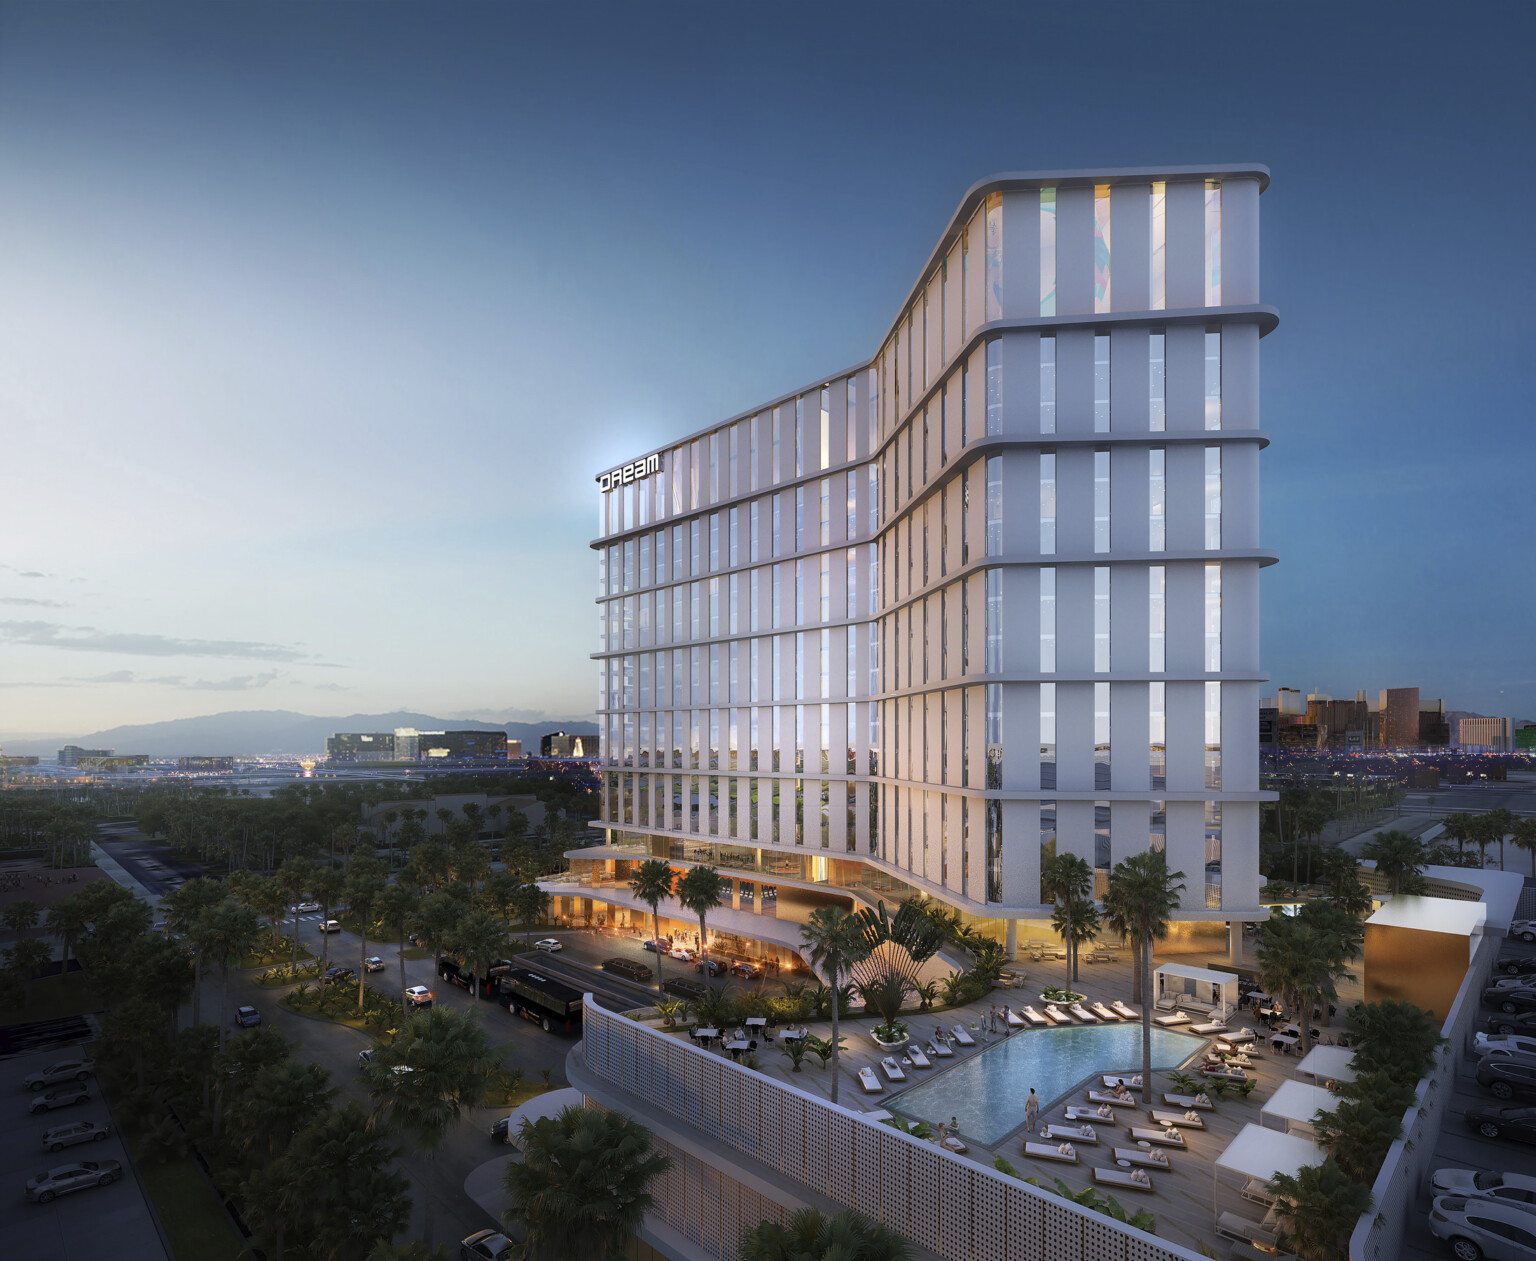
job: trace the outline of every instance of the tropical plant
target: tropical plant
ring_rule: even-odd
[[[1149,1102],[1152,1077],[1151,1040],[1151,1004],[1143,1000],[1150,993],[1150,969],[1154,941],[1166,938],[1169,919],[1178,908],[1184,879],[1183,871],[1169,871],[1163,851],[1144,851],[1121,861],[1111,870],[1106,905],[1111,905],[1125,932],[1137,942],[1138,983],[1143,999],[1140,1004],[1142,1029],[1142,1095],[1144,1104]]]
[[[620,1257],[654,1203],[648,1186],[671,1167],[671,1157],[653,1149],[651,1133],[621,1111],[567,1107],[556,1116],[523,1121],[518,1136],[525,1159],[508,1163],[503,1184],[512,1204],[505,1219],[524,1233],[524,1257],[556,1259],[582,1257],[598,1261]]]
[[[1531,858],[1532,874],[1536,878],[1536,816],[1525,816],[1517,820],[1512,827],[1512,842],[1515,846],[1528,852]],[[50,924],[52,921],[52,912],[50,912]]]
[[[1387,831],[1376,834],[1362,846],[1362,857],[1375,862],[1377,872],[1390,881],[1392,893],[1421,893],[1426,886],[1420,872],[1425,860],[1425,848],[1422,841],[1400,831]]]
[[[298,960],[299,934],[299,912],[298,907],[310,890],[317,868],[312,859],[295,857],[284,861],[276,873],[276,885],[283,893],[287,902],[292,905],[292,967],[296,972]]]
[[[797,1211],[788,1224],[764,1221],[745,1232],[737,1248],[740,1261],[905,1261],[913,1255],[909,1243],[893,1231],[851,1210],[844,1210],[828,1218],[814,1207]]]
[[[411,926],[419,912],[421,900],[417,890],[407,882],[397,881],[382,892],[377,901],[377,911],[379,922],[393,930],[397,943],[401,1011],[406,1014],[410,1009],[405,995],[406,987],[405,952],[407,936]]]
[[[791,1039],[785,1039],[782,1045],[782,1053],[791,1059],[793,1072],[798,1073],[802,1071],[802,1064],[805,1056],[808,1052],[807,1039],[795,1038]]]
[[[534,883],[521,884],[513,894],[512,908],[525,933],[525,944],[531,943],[531,935],[534,925],[545,918],[552,900],[551,895]]]
[[[673,895],[675,875],[670,865],[663,860],[652,858],[642,863],[635,870],[628,886],[635,898],[649,906],[653,915],[653,942],[657,947],[657,983],[659,988],[662,981],[660,961],[664,952],[660,951],[659,906],[663,900]]]
[[[939,982],[939,989],[944,1002],[948,1006],[955,1006],[960,1004],[965,990],[965,978],[961,973],[952,971]]]
[[[878,1013],[883,1022],[872,1031],[878,1040],[890,1042],[906,1035],[906,1027],[897,1019],[910,988],[906,979],[900,972],[888,971],[871,982],[858,985],[858,991],[868,1008]]]
[[[696,1019],[708,1026],[721,1027],[730,1023],[736,1016],[736,1003],[734,995],[734,987],[727,983],[716,989],[707,987],[704,993],[689,1003]]]
[[[870,949],[864,925],[857,917],[837,906],[823,906],[815,909],[801,929],[801,938],[810,964],[825,968],[833,991],[831,1006],[831,1051],[832,1067],[831,1102],[837,1104],[839,1082],[838,1063],[841,1040],[839,1033],[840,1008],[839,979],[854,965],[866,957]]]
[[[456,935],[459,923],[465,913],[465,905],[452,889],[439,889],[421,899],[410,926],[432,951],[434,975],[439,971],[442,955]]]
[[[835,1060],[840,1052],[846,1039],[839,1036],[835,1041],[812,1035],[803,1040],[808,1052],[817,1056],[821,1060],[824,1070],[828,1065],[829,1061]]]
[[[167,928],[188,942],[193,952],[192,1024],[201,1024],[201,982],[205,960],[198,938],[192,932],[193,925],[204,910],[218,903],[225,895],[220,883],[206,877],[197,877],[161,896],[161,909],[165,912]],[[91,922],[99,925],[104,907],[99,912],[93,907]],[[82,890],[80,896],[84,897],[88,892],[94,895],[95,885],[88,890]]]
[[[6,929],[19,936],[34,929],[39,922],[41,915],[41,908],[37,902],[27,898],[20,898],[8,904],[0,914],[0,920]]]
[[[677,882],[675,895],[682,906],[696,915],[700,923],[699,944],[700,959],[705,962],[705,975],[708,975],[708,959],[707,914],[723,904],[729,893],[729,881],[713,867],[697,866],[687,870]]]
[[[1350,1179],[1335,1159],[1329,1157],[1320,1164],[1301,1167],[1295,1175],[1276,1173],[1269,1183],[1276,1196],[1275,1211],[1284,1231],[1299,1254],[1311,1261],[1347,1261],[1349,1239],[1360,1217],[1371,1209],[1372,1196],[1369,1188]]]
[[[455,934],[455,945],[474,972],[474,1002],[478,1004],[489,977],[489,971],[493,962],[502,957],[508,946],[506,924],[487,912],[473,909],[459,922]]]
[[[366,963],[369,933],[378,901],[387,887],[384,866],[371,847],[360,847],[349,864],[345,891],[351,912],[358,920],[360,943],[357,974],[358,995],[357,1008],[359,1014],[363,1012],[365,999]]]
[[[1322,930],[1299,918],[1282,916],[1269,921],[1257,953],[1257,969],[1260,982],[1269,993],[1278,994],[1295,1015],[1300,1028],[1299,1045],[1304,1050],[1309,1044],[1313,1004],[1331,1002],[1337,998],[1336,981],[1354,978],[1346,969],[1347,956],[1339,937],[1334,932]]]
[[[6,949],[4,953],[6,970],[13,975],[24,989],[24,1007],[30,1007],[31,987],[36,974],[51,959],[52,951],[46,943],[35,937],[23,937]]]
[[[1458,811],[1446,814],[1442,820],[1443,833],[1456,843],[1458,851],[1462,850],[1466,842],[1472,836],[1472,814]]]
[[[919,1001],[919,1011],[924,1012],[929,1012],[938,998],[940,989],[939,982],[932,980],[919,982],[914,988],[914,992]]]
[[[1445,1041],[1433,1016],[1412,1004],[1401,1000],[1380,1000],[1358,1006],[1347,1013],[1345,1022],[1355,1054],[1351,1065],[1358,1075],[1380,1073],[1401,1086],[1412,1088],[1433,1066],[1436,1054]]]
[[[1362,922],[1333,899],[1319,899],[1302,903],[1293,919],[1313,929],[1329,941],[1341,960],[1352,960],[1359,957],[1363,949],[1365,932]]]
[[[337,905],[346,887],[346,878],[339,868],[331,866],[317,867],[309,891],[321,906],[321,923],[329,920],[332,907]],[[326,986],[325,975],[328,965],[328,953],[331,934],[321,933],[322,956],[319,971],[322,1001]]]
[[[1069,965],[1070,979],[1077,980],[1077,955],[1071,921],[1073,906],[1088,895],[1093,887],[1093,872],[1084,859],[1075,854],[1060,852],[1042,862],[1041,883],[1043,894],[1064,910],[1064,928],[1063,939],[1067,946],[1070,958]]]
[[[1068,947],[1071,964],[1071,978],[1077,979],[1077,961],[1081,944],[1092,941],[1098,933],[1101,922],[1101,910],[1090,898],[1082,897],[1058,904],[1053,911],[1051,922],[1053,927]]]
[[[1371,1101],[1343,1099],[1331,1110],[1320,1110],[1312,1117],[1312,1124],[1322,1144],[1352,1180],[1368,1186],[1372,1184],[1391,1145],[1402,1134],[1402,1113],[1394,1115],[1379,1110]]]
[[[687,1005],[681,1000],[670,998],[661,998],[656,1004],[656,1009],[665,1026],[672,1027],[684,1013]]]
[[[1488,826],[1499,847],[1499,869],[1504,870],[1505,859],[1504,848],[1506,837],[1515,829],[1517,820],[1513,812],[1504,807],[1498,807],[1487,812],[1483,817],[1488,820]]]
[[[218,1049],[223,1052],[228,1028],[227,1013],[228,981],[230,969],[239,962],[256,941],[262,929],[254,912],[240,906],[232,899],[226,899],[202,912],[192,926],[192,937],[197,942],[202,955],[218,966],[221,978],[219,1036]]]
[[[848,973],[856,983],[865,984],[877,981],[893,971],[901,976],[906,990],[915,991],[923,965],[942,947],[945,939],[944,929],[931,917],[922,904],[910,900],[898,907],[895,916],[888,915],[884,901],[879,901],[874,909],[862,908],[853,914],[863,936],[865,947],[863,954],[849,963]]]

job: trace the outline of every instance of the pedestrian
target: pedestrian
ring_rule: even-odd
[[[1030,1088],[1029,1094],[1026,1100],[1025,1107],[1026,1129],[1031,1132],[1035,1131],[1040,1105],[1039,1100],[1035,1092],[1034,1088]]]

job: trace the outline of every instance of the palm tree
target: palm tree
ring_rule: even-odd
[[[1471,817],[1468,828],[1469,838],[1478,848],[1480,856],[1480,866],[1486,866],[1486,849],[1495,839],[1493,825],[1487,813]]]
[[[1269,1182],[1276,1197],[1275,1209],[1291,1242],[1302,1256],[1312,1261],[1346,1261],[1350,1236],[1359,1220],[1373,1206],[1370,1188],[1351,1180],[1331,1156],[1321,1164],[1301,1167],[1295,1176],[1277,1173]]]
[[[740,1261],[840,1261],[845,1258],[861,1261],[904,1261],[912,1256],[911,1245],[890,1229],[851,1210],[844,1210],[828,1218],[815,1208],[805,1208],[795,1213],[788,1226],[766,1220],[744,1233],[737,1250]]]
[[[350,865],[345,889],[350,911],[358,920],[360,940],[357,1011],[361,1013],[364,1008],[368,936],[374,910],[386,887],[382,865],[371,849],[361,849]]]
[[[1526,816],[1517,820],[1513,827],[1512,843],[1517,847],[1526,850],[1531,856],[1533,878],[1536,877],[1536,816]],[[52,912],[50,912],[50,923],[52,920]]]
[[[239,905],[230,898],[201,913],[193,928],[194,937],[200,941],[202,953],[219,967],[221,978],[220,1015],[218,1050],[223,1053],[227,1032],[227,999],[228,979],[231,965],[237,963],[254,945],[261,933],[261,927],[254,912]]]
[[[1311,1120],[1320,1141],[1351,1179],[1368,1186],[1372,1185],[1389,1148],[1402,1132],[1402,1111],[1394,1115],[1381,1111],[1372,1101],[1343,1099],[1330,1111],[1319,1110]]]
[[[675,875],[669,864],[660,859],[650,859],[640,864],[629,883],[629,888],[636,899],[649,905],[653,914],[653,943],[656,947],[658,990],[661,984],[661,959],[663,955],[659,945],[659,905],[662,900],[673,895]]]
[[[44,942],[34,936],[20,939],[4,951],[6,970],[19,979],[24,987],[24,1007],[30,1007],[31,986],[37,971],[50,961],[52,954],[51,948]]]
[[[48,914],[48,926],[50,933],[61,943],[63,968],[66,973],[74,944],[82,937],[89,921],[89,912],[84,903],[74,894],[51,905]]]
[[[1453,812],[1446,815],[1442,821],[1445,834],[1457,843],[1458,853],[1463,851],[1465,842],[1471,837],[1472,816],[1465,812]]]
[[[408,884],[397,882],[383,890],[376,905],[380,922],[394,930],[398,944],[399,979],[401,996],[402,1013],[410,1010],[405,998],[406,983],[405,960],[406,937],[418,913],[421,900],[415,889]]]
[[[1420,892],[1424,886],[1419,870],[1425,864],[1425,848],[1422,840],[1394,830],[1376,834],[1362,846],[1362,857],[1375,861],[1377,872],[1390,880],[1393,894]]]
[[[507,949],[507,926],[486,911],[474,910],[463,917],[456,930],[455,941],[458,949],[472,967],[474,974],[474,1002],[480,1003],[482,989],[486,987],[491,963],[501,957]]]
[[[840,975],[845,974],[849,966],[867,955],[869,949],[862,924],[856,916],[838,906],[823,906],[815,909],[800,930],[808,961],[814,966],[824,966],[833,995],[831,1005],[831,1102],[837,1105],[839,1090],[839,1021],[841,1004],[837,995]]]
[[[0,920],[8,930],[19,936],[37,926],[41,916],[41,906],[29,898],[22,898],[9,903],[0,914]]]
[[[1500,870],[1504,870],[1504,847],[1506,836],[1515,829],[1517,820],[1513,812],[1502,806],[1487,812],[1486,817],[1489,821],[1489,826],[1499,846],[1499,862]]]
[[[523,1121],[518,1138],[525,1160],[508,1162],[504,1185],[512,1204],[505,1214],[508,1223],[520,1227],[525,1235],[525,1257],[557,1259],[579,1257],[599,1261],[620,1257],[654,1202],[648,1189],[651,1182],[672,1167],[672,1158],[652,1148],[652,1134],[621,1111],[588,1109],[570,1106],[556,1116]]]
[[[513,909],[525,932],[525,945],[531,944],[531,933],[533,924],[537,921],[542,920],[547,913],[552,900],[551,895],[532,882],[517,886],[513,896]]]
[[[1259,981],[1269,992],[1281,994],[1295,1013],[1300,1030],[1299,1049],[1305,1050],[1309,1043],[1311,1014],[1315,1003],[1327,1003],[1337,998],[1336,980],[1354,978],[1344,968],[1348,956],[1345,945],[1335,933],[1316,927],[1303,918],[1279,917],[1268,922],[1258,952]]]
[[[1379,1073],[1401,1086],[1412,1087],[1432,1068],[1436,1054],[1445,1041],[1440,1032],[1440,1021],[1413,1004],[1400,1000],[1378,1000],[1351,1010],[1345,1017],[1355,1055],[1352,1066],[1360,1076]]]
[[[1142,1057],[1142,1097],[1144,1105],[1149,1103],[1152,1076],[1150,978],[1153,942],[1167,937],[1169,919],[1179,907],[1181,893],[1185,887],[1183,871],[1169,872],[1163,851],[1146,851],[1122,860],[1110,873],[1107,903],[1112,902],[1128,933],[1138,944],[1138,985],[1141,989]]]
[[[681,905],[697,915],[700,923],[700,956],[704,963],[704,974],[708,977],[706,916],[708,912],[720,906],[728,893],[729,882],[713,867],[692,867],[677,882],[676,895]]]
[[[224,894],[220,883],[205,877],[198,877],[161,896],[161,907],[166,913],[166,925],[170,930],[188,941],[193,953],[192,1021],[194,1025],[201,1023],[201,982],[205,959],[199,938],[193,931],[193,927],[202,913],[222,900]]]
[[[1058,852],[1042,864],[1042,889],[1047,897],[1064,909],[1065,930],[1064,940],[1069,952],[1069,974],[1072,981],[1077,979],[1077,955],[1072,936],[1071,919],[1073,904],[1085,898],[1093,888],[1093,871],[1081,856],[1065,852]]]
[[[337,904],[345,891],[346,879],[342,871],[335,867],[319,867],[311,883],[310,891],[321,906],[322,923],[329,921],[331,908]],[[326,985],[325,976],[328,964],[328,948],[331,934],[327,932],[321,934],[322,957],[319,965],[320,991],[323,1003]]]
[[[299,915],[298,906],[310,890],[317,871],[316,863],[306,858],[289,858],[279,867],[276,877],[279,886],[290,901],[293,909],[292,972],[297,976],[299,940]]]

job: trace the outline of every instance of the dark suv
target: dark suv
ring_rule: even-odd
[[[603,970],[637,982],[649,982],[653,974],[652,969],[639,962],[622,958],[612,958],[604,961],[600,966]]]
[[[1536,1065],[1529,1058],[1501,1057],[1488,1056],[1483,1058],[1477,1066],[1476,1077],[1479,1084],[1487,1088],[1497,1099],[1508,1099],[1515,1097],[1536,1098]]]
[[[720,960],[711,958],[707,960],[701,959],[694,961],[694,968],[696,972],[706,972],[710,976],[720,976],[726,972],[726,965]]]
[[[703,983],[682,978],[671,978],[663,982],[661,989],[670,996],[687,1001],[695,1001],[707,995],[708,987]]]

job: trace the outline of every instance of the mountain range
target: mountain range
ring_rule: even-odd
[[[6,741],[6,754],[51,757],[65,744],[111,749],[120,754],[145,754],[157,758],[199,755],[259,756],[276,754],[323,755],[327,736],[339,732],[389,732],[400,726],[426,730],[505,730],[510,739],[521,740],[525,751],[537,752],[540,736],[559,730],[582,735],[598,734],[600,728],[589,720],[552,719],[542,722],[498,722],[443,718],[411,711],[326,717],[281,710],[235,711],[153,723],[121,726],[80,736],[47,740]]]

